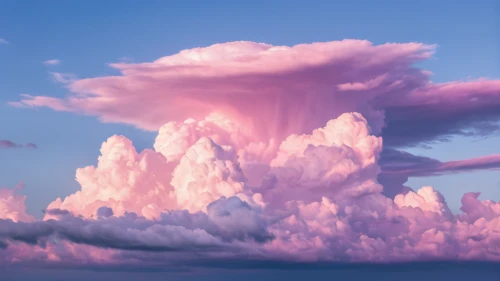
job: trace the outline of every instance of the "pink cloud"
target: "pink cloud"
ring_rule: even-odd
[[[460,215],[451,213],[442,195],[429,185],[413,191],[403,185],[409,176],[422,176],[498,167],[499,157],[495,155],[459,161],[443,162],[402,152],[393,147],[420,144],[456,134],[484,134],[498,115],[500,86],[496,80],[435,84],[429,81],[429,72],[415,68],[412,64],[432,56],[435,47],[416,43],[374,45],[368,41],[346,40],[282,47],[250,42],[233,42],[188,50],[148,63],[121,63],[110,65],[122,72],[121,76],[80,79],[57,76],[72,92],[65,98],[23,95],[23,100],[10,104],[21,107],[42,107],[97,116],[105,122],[119,122],[158,132],[153,148],[137,151],[130,140],[123,136],[112,136],[102,144],[97,164],[76,170],[76,179],[82,189],[64,198],[58,198],[49,204],[44,220],[26,223],[0,219],[0,261],[6,264],[44,262],[61,265],[76,264],[192,266],[228,261],[299,262],[377,262],[446,259],[498,261],[499,203],[478,199],[478,194],[464,194]],[[16,203],[5,208],[7,214],[22,208]]]
[[[8,189],[4,188],[0,189],[0,219],[9,219],[15,222],[20,221],[32,221],[35,219],[26,213],[26,209],[25,204],[26,196],[17,195],[16,192],[24,187],[24,185],[21,181],[14,189]]]
[[[413,64],[431,57],[435,46],[416,43],[375,45],[368,41],[356,40],[339,41],[298,45],[291,47],[249,42],[232,42],[185,50],[176,54],[145,63],[116,63],[109,66],[121,71],[122,75],[80,79],[63,79],[71,92],[69,96],[63,99],[35,96],[27,96],[13,105],[23,105],[31,107],[47,107],[61,111],[70,111],[99,117],[103,122],[119,122],[154,131],[169,121],[182,121],[189,118],[201,119],[215,111],[228,117],[264,139],[277,138],[282,139],[292,133],[306,133],[345,112],[360,112],[367,118],[376,135],[383,133],[386,145],[397,146],[412,145],[444,138],[456,134],[485,134],[493,127],[498,115],[500,104],[500,82],[496,80],[458,81],[436,84],[429,81],[430,71],[416,69]],[[407,127],[412,127],[411,132],[406,132]]]
[[[385,196],[377,178],[381,169],[378,162],[382,148],[382,138],[373,135],[366,119],[360,113],[345,113],[308,134],[288,136],[281,144],[268,147],[265,153],[253,139],[221,116],[212,116],[199,121],[191,119],[181,123],[172,122],[161,129],[155,144],[156,149],[137,152],[130,141],[122,136],[113,136],[103,143],[97,165],[79,169],[76,178],[82,189],[63,199],[57,199],[48,206],[44,221],[33,221],[31,217],[19,219],[24,212],[24,199],[7,192],[6,219],[15,216],[15,220],[0,220],[0,242],[7,248],[0,251],[3,264],[42,262],[62,265],[79,264],[124,265],[129,264],[173,266],[179,263],[195,266],[209,259],[213,263],[228,261],[335,262],[342,261],[361,262],[429,260],[433,259],[498,260],[496,229],[500,212],[500,203],[478,200],[478,194],[464,194],[460,215],[451,214],[442,195],[430,186],[397,194],[393,199]],[[417,165],[421,158],[395,153],[390,157],[392,167],[406,163]],[[265,166],[264,173],[253,165]],[[28,223],[16,223],[20,220],[32,221]],[[473,166],[466,164],[450,168]]]

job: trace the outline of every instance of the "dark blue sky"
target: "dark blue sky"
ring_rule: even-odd
[[[469,281],[473,280],[490,281],[500,281],[500,270],[498,265],[494,264],[467,263],[456,264],[426,263],[424,264],[410,264],[375,266],[352,266],[345,268],[340,267],[333,269],[313,270],[288,269],[274,270],[216,270],[192,273],[142,272],[99,272],[88,270],[71,271],[67,270],[2,270],[2,277],[10,281],[85,281],[89,280],[98,281],[110,281],[114,280],[133,281],[149,280],[154,281],[166,280],[173,281],[192,281],[196,280],[213,281],[252,281],[256,280],[263,281],[282,281],[323,280],[350,281],[360,281],[364,280],[377,281],[454,281]]]

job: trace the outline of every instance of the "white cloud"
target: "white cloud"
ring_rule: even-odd
[[[76,80],[76,76],[74,74],[68,73],[64,73],[52,72],[50,73],[55,81],[65,84],[70,83]]]
[[[61,61],[57,59],[49,59],[51,60],[47,60],[43,62],[43,64],[48,65],[57,65],[61,63]]]

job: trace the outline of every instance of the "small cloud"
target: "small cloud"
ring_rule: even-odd
[[[121,62],[132,62],[133,60],[132,58],[128,57],[120,57],[118,60]]]
[[[29,143],[25,145],[26,148],[35,149],[39,147],[35,144],[33,143]]]
[[[8,44],[10,43],[6,40],[2,38],[0,38],[0,44]]]
[[[23,148],[35,149],[39,147],[37,145],[33,143],[29,143],[25,145],[15,143],[15,142],[8,140],[0,140],[0,149],[19,148]]]
[[[76,80],[77,79],[75,75],[70,73],[66,73],[50,72],[50,73],[55,81],[61,83],[67,84],[72,82]]]
[[[51,60],[47,60],[43,62],[43,64],[48,65],[58,65],[62,62],[60,60],[56,59],[49,59]]]
[[[18,148],[23,146],[18,144],[17,144],[9,140],[0,140],[0,148]]]

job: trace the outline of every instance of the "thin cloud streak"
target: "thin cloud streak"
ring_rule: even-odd
[[[62,62],[60,60],[56,59],[49,59],[51,60],[47,60],[42,63],[46,65],[48,66],[53,65],[58,65]]]
[[[22,144],[18,144],[12,141],[8,140],[0,140],[0,149],[19,148],[26,148],[35,149],[39,147],[36,144],[32,143],[28,143],[24,145]]]

